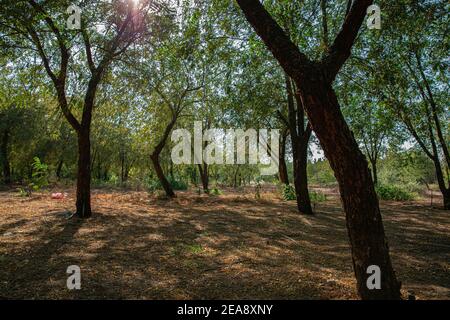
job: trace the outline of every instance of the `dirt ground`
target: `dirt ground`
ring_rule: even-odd
[[[226,192],[219,196],[198,195],[194,192],[178,193],[177,199],[169,201],[150,196],[145,192],[93,191],[92,203],[94,214],[90,220],[68,219],[69,211],[74,209],[74,190],[67,190],[69,196],[63,200],[52,200],[49,193],[34,194],[31,198],[18,197],[16,192],[0,192],[0,297],[26,299],[348,299],[357,298],[344,217],[339,201],[332,194],[326,202],[315,205],[316,216],[298,215],[294,202],[284,202],[274,193],[263,193],[260,201],[251,193]],[[380,202],[394,266],[406,294],[413,294],[419,299],[450,299],[450,214],[423,202]],[[71,265],[80,265],[82,290],[68,290],[66,268]]]

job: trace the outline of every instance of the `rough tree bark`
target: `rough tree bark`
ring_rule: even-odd
[[[88,131],[84,130],[85,131],[78,134],[78,160],[77,183],[77,198],[76,203],[77,215],[81,218],[87,218],[91,216],[90,191],[91,174],[90,165],[90,137]]]
[[[289,179],[285,156],[286,158],[286,146],[288,134],[289,129],[285,129],[280,137],[279,161],[279,177],[280,183],[287,185],[289,185]]]
[[[366,159],[360,150],[341,112],[332,84],[338,72],[349,56],[358,32],[366,14],[367,7],[372,4],[372,0],[354,0],[341,29],[321,63],[311,62],[290,40],[258,0],[237,0],[247,19],[286,72],[295,81],[312,128],[316,134],[335,174],[340,190],[341,200],[346,216],[346,220],[358,293],[362,299],[400,299],[400,286],[392,266],[377,197]],[[381,290],[371,290],[365,285],[368,277],[367,270],[370,265],[377,265],[381,271]]]

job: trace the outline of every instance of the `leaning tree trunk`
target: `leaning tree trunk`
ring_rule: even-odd
[[[90,141],[89,130],[83,129],[78,133],[78,164],[77,187],[76,213],[78,217],[83,218],[89,218],[91,215],[90,194],[91,172],[90,166],[91,162],[90,155]]]
[[[8,150],[9,134],[8,130],[5,130],[3,134],[0,146],[0,155],[2,164],[2,168],[3,178],[5,184],[10,184],[11,182],[11,171],[9,163]]]
[[[158,178],[159,179],[164,190],[167,196],[172,198],[176,197],[176,196],[170,183],[165,176],[159,160],[159,154],[155,153],[152,153],[150,157],[152,161],[154,168]]]
[[[342,27],[328,53],[319,64],[309,60],[289,38],[258,0],[237,0],[247,19],[288,75],[295,81],[312,128],[317,136],[339,184],[341,199],[346,215],[347,228],[350,240],[354,271],[356,276],[358,293],[362,299],[400,299],[400,284],[397,280],[392,267],[377,197],[369,170],[367,161],[361,152],[341,112],[332,84],[338,72],[350,55],[351,49],[366,15],[367,8],[372,4],[373,0],[360,0],[352,1]],[[371,265],[377,265],[381,271],[381,289],[370,290],[366,283],[369,276],[366,272]]]
[[[302,87],[302,98],[314,131],[319,139],[325,155],[329,161],[339,185],[341,198],[346,216],[347,227],[351,245],[353,265],[357,283],[358,292],[362,299],[400,299],[400,284],[397,280],[391,262],[377,197],[367,162],[344,119],[336,96],[331,86],[318,82],[310,82],[307,88]],[[366,283],[368,277],[367,270],[370,265],[377,265],[381,271],[381,290],[369,290]]]
[[[174,126],[177,120],[177,116],[178,115],[174,114],[170,122],[167,126],[160,141],[156,146],[153,152],[150,156],[152,162],[156,173],[167,196],[171,198],[177,197],[176,196],[171,185],[164,174],[163,170],[161,166],[159,157]]]

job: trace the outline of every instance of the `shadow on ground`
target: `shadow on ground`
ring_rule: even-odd
[[[303,216],[296,212],[294,203],[281,202],[274,194],[265,193],[262,200],[254,200],[252,194],[226,194],[222,196],[199,196],[193,193],[182,193],[173,201],[158,200],[140,192],[127,193],[98,191],[93,194],[94,216],[87,221],[67,220],[67,211],[72,209],[74,198],[56,202],[43,195],[36,199],[19,198],[9,193],[0,193],[0,298],[54,299],[59,298],[108,299],[355,299],[355,287],[344,217],[339,203],[333,200],[317,205],[315,217]],[[450,218],[447,212],[431,208],[419,203],[392,203],[382,203],[383,215],[395,269],[406,290],[423,299],[450,299],[449,263],[450,259]],[[66,287],[66,270],[69,265],[80,265],[82,274],[82,290],[69,291]]]

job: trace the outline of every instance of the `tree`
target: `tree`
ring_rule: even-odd
[[[370,90],[380,92],[386,105],[396,119],[401,122],[424,153],[434,164],[438,185],[443,197],[443,204],[445,209],[450,209],[450,176],[444,173],[450,166],[448,127],[442,124],[448,122],[448,88],[449,78],[447,57],[448,49],[448,42],[445,35],[448,17],[446,13],[446,5],[442,2],[434,2],[419,1],[411,3],[407,6],[392,6],[388,4],[388,17],[385,27],[387,31],[379,38],[384,47],[372,49],[378,53],[379,59],[376,64],[368,67],[376,70],[373,84]],[[410,21],[405,27],[404,21]]]
[[[69,5],[59,4],[41,3],[34,0],[27,1],[18,1],[15,5],[7,7],[6,13],[9,29],[15,31],[8,34],[13,40],[26,42],[32,46],[39,56],[47,74],[53,83],[59,106],[65,117],[77,134],[78,138],[78,163],[76,213],[80,218],[87,218],[91,216],[90,192],[91,172],[91,145],[90,136],[93,108],[98,87],[107,69],[114,60],[128,49],[145,31],[145,16],[142,11],[126,3],[119,3],[117,7],[96,7],[97,12],[84,10],[82,30],[74,34],[52,18],[52,14],[65,11]],[[70,54],[84,45],[85,56],[89,72],[86,79],[84,95],[82,102],[81,119],[79,120],[71,110],[68,95],[74,83],[70,81],[69,65],[77,63],[76,58]],[[96,14],[100,14],[101,18],[109,17],[105,31],[88,29],[86,21],[92,23],[99,18]],[[111,28],[117,31],[112,38],[108,39],[107,31]],[[82,39],[82,43],[76,43],[75,38],[78,34]],[[97,46],[90,42],[94,39],[99,39]],[[58,54],[54,52],[54,43],[57,48]]]
[[[366,10],[372,2],[371,0],[357,0],[352,2],[341,29],[322,60],[318,63],[308,59],[289,38],[258,0],[236,0],[247,19],[286,72],[295,82],[312,128],[317,136],[334,172],[339,185],[341,197],[346,217],[358,292],[362,299],[400,299],[400,284],[397,279],[392,266],[377,198],[367,162],[344,119],[332,84],[340,69],[350,55],[351,49],[366,14]],[[380,290],[369,290],[366,285],[367,269],[371,265],[378,265],[383,276]]]
[[[288,119],[284,120],[289,129],[291,140],[293,153],[294,167],[294,181],[298,211],[307,214],[313,214],[308,188],[307,167],[308,149],[309,141],[311,137],[312,131],[311,127],[309,123],[305,124],[305,119],[303,103],[297,87],[294,94],[292,81],[290,77],[286,75],[286,87],[288,99]]]

